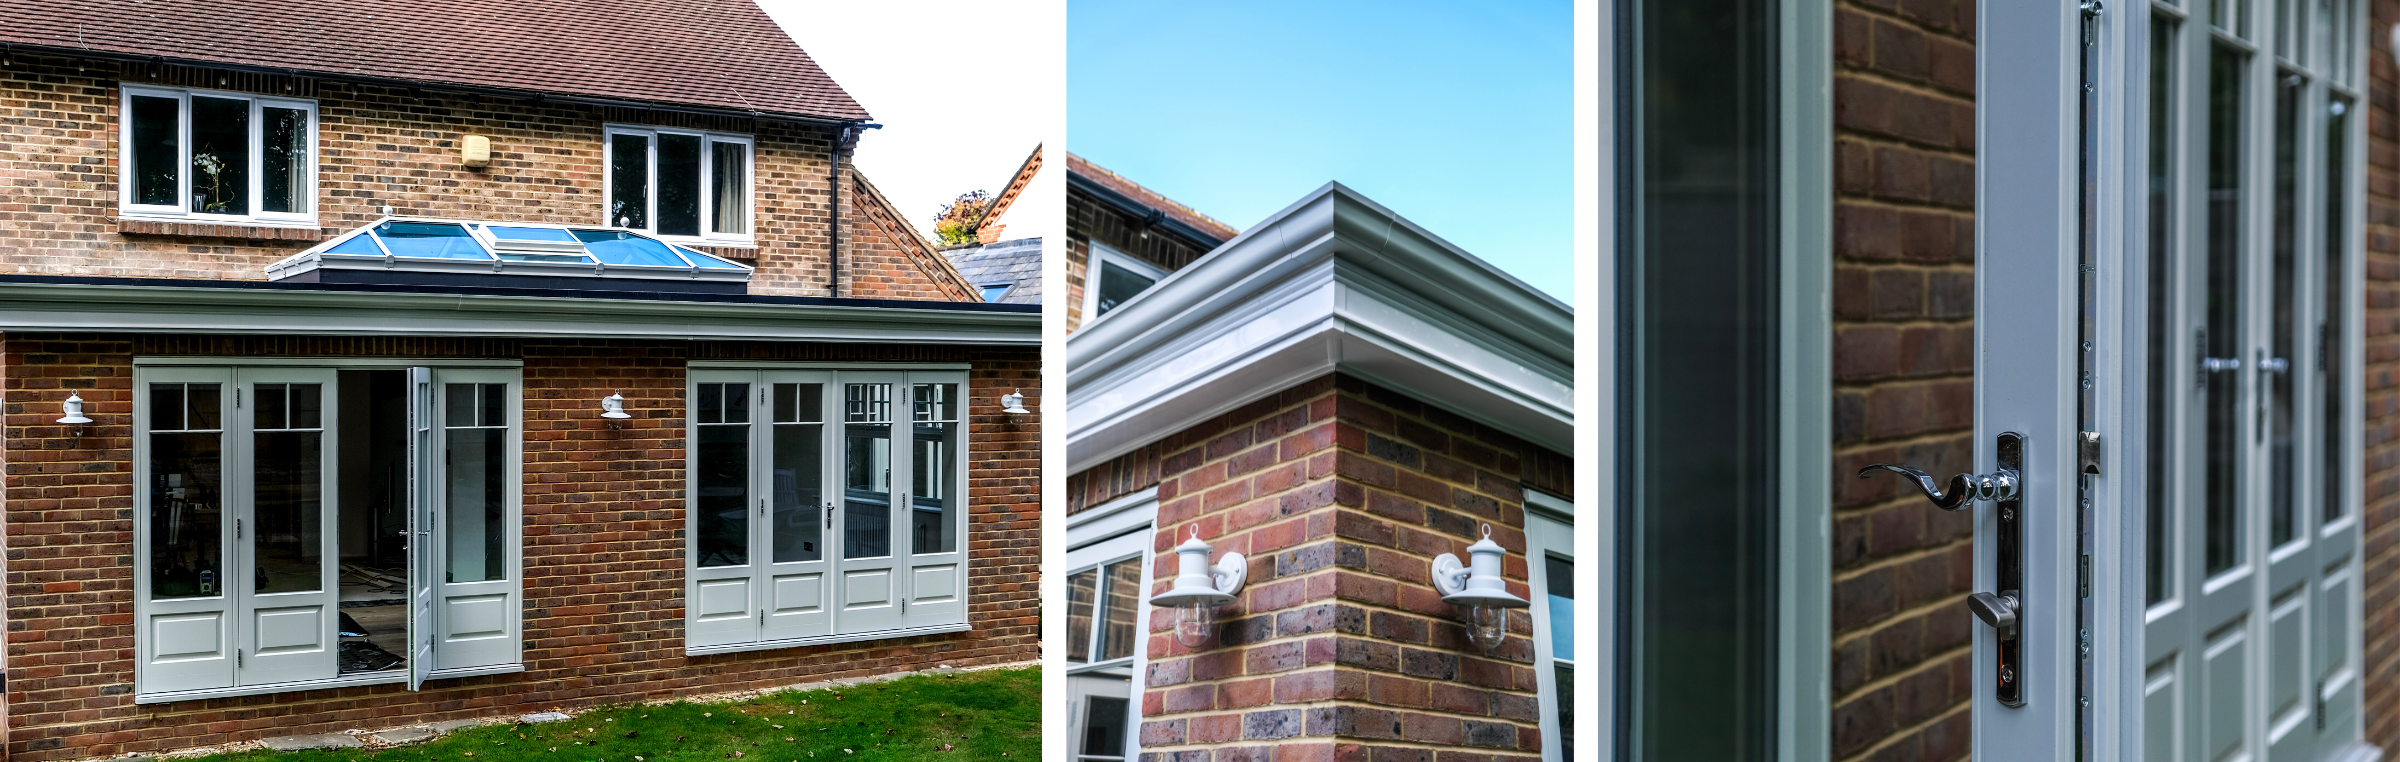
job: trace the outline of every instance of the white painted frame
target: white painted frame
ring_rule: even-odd
[[[1156,288],[1170,274],[1165,269],[1093,240],[1089,245],[1089,257],[1087,263],[1080,326],[1090,326],[1105,316],[1097,312],[1103,264],[1108,263],[1152,277],[1153,281],[1151,288]]]
[[[1570,711],[1573,707],[1572,697],[1561,697],[1554,668],[1558,646],[1553,637],[1547,593],[1550,583],[1546,561],[1549,555],[1562,556],[1573,566],[1577,555],[1572,531],[1575,524],[1573,503],[1563,498],[1529,490],[1525,494],[1526,539],[1525,560],[1528,572],[1528,597],[1535,657],[1532,670],[1535,676],[1542,759],[1546,762],[1566,762],[1560,726],[1551,720],[1558,716],[1563,700]],[[1571,531],[1562,535],[1536,529],[1535,522],[1563,525]],[[1565,660],[1579,675],[1585,664],[1600,660],[1588,657],[1582,660]],[[1582,601],[1578,596],[1575,619],[1581,619]],[[1589,744],[1595,739],[1585,738],[1584,743]]]
[[[117,172],[120,217],[194,223],[241,224],[274,227],[316,227],[318,179],[322,170],[318,154],[319,107],[315,100],[261,95],[240,92],[125,84],[118,89]],[[241,215],[208,214],[191,211],[191,99],[195,96],[246,101],[249,105],[249,158],[247,195],[254,211]],[[136,204],[135,198],[131,103],[136,96],[176,99],[178,116],[176,204],[169,206]],[[260,167],[263,157],[263,111],[266,107],[302,110],[308,114],[304,154],[308,162],[305,187],[294,189],[297,212],[268,212],[256,210],[261,205],[264,174]]]
[[[1066,518],[1060,557],[1064,567],[1073,570],[1114,562],[1130,556],[1111,552],[1111,544],[1129,536],[1141,538],[1144,576],[1136,616],[1141,642],[1137,643],[1128,666],[1132,676],[1129,687],[1125,759],[1139,759],[1140,748],[1139,731],[1143,718],[1140,698],[1146,688],[1149,624],[1154,611],[1150,600],[1156,561],[1154,536],[1156,532],[1157,486],[1151,486],[1097,505]],[[1066,713],[1065,722],[1070,734],[1082,726],[1085,709],[1079,703]],[[1088,666],[1061,667],[1060,677],[1093,668]],[[1065,575],[1061,575],[1059,604],[1063,613]],[[1050,757],[1073,760],[1078,755],[1070,750]],[[1063,638],[1065,617],[1060,616],[1058,626]],[[1064,665],[1063,649],[1057,663]]]
[[[506,445],[502,526],[507,535],[501,545],[506,548],[503,580],[435,583],[438,600],[434,628],[434,667],[428,680],[488,673],[479,671],[522,666],[524,594],[522,501],[524,489],[523,463],[524,419],[522,370],[454,368],[432,369],[433,411],[437,452],[429,460],[434,474],[418,485],[419,489],[441,490],[430,497],[442,508],[434,512],[436,552],[446,562],[452,538],[449,518],[452,507],[447,502],[449,432],[456,427],[448,419],[449,384],[505,384],[507,424],[502,438]],[[450,615],[453,597],[505,595],[504,630],[496,635],[473,638],[454,638]]]
[[[601,158],[603,174],[601,207],[604,227],[618,227],[616,219],[604,219],[614,203],[614,139],[621,134],[646,137],[647,186],[645,226],[620,228],[640,232],[663,241],[693,245],[755,246],[759,206],[756,194],[756,142],[754,136],[736,133],[606,123],[603,127]],[[657,234],[658,170],[658,137],[663,134],[700,138],[700,177],[699,236]],[[750,207],[744,218],[747,228],[739,233],[722,233],[711,231],[715,203],[713,147],[720,142],[744,146],[745,171],[742,193]]]

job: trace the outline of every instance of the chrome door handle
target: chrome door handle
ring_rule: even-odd
[[[2200,371],[2205,372],[2217,372],[2239,370],[2242,364],[2238,357],[2229,358],[2203,357],[2199,363]]]
[[[1995,629],[2000,638],[2015,638],[2019,631],[2019,599],[2015,590],[2007,590],[1997,594],[1977,592],[1969,597],[1967,604],[1972,614]]]
[[[1962,510],[1973,500],[2007,500],[2015,498],[2019,489],[2019,475],[2014,469],[2002,468],[1992,474],[1982,475],[1962,473],[1952,477],[1946,491],[1937,487],[1933,478],[1924,471],[1902,464],[1873,464],[1860,469],[1859,478],[1868,478],[1874,471],[1882,470],[1900,474],[1913,480],[1915,484],[1936,507],[1948,511]]]
[[[2286,358],[2263,358],[2258,361],[2259,370],[2263,372],[2280,374],[2289,372],[2290,361]]]

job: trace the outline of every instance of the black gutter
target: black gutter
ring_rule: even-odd
[[[1068,188],[1090,194],[1105,204],[1127,215],[1150,222],[1152,227],[1170,232],[1195,244],[1203,251],[1212,250],[1226,241],[1165,214],[1163,210],[1149,205],[1079,174],[1068,172]]]
[[[817,125],[844,126],[864,123],[866,119],[845,119],[726,108],[715,108],[502,88],[385,77],[375,77],[288,67],[272,67],[196,59],[104,51],[30,43],[6,43],[10,54],[29,51],[74,58],[149,64],[167,64],[368,85],[389,86],[540,102],[560,102],[597,106],[701,115],[773,120]]]
[[[439,285],[297,283],[262,281],[0,274],[0,284],[105,286],[307,292],[384,293],[546,298],[570,301],[637,301],[807,307],[842,307],[996,313],[1039,314],[1040,305],[914,300],[810,297],[737,294],[675,293],[639,291],[597,291]]]

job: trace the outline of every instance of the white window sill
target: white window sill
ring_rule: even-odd
[[[298,229],[317,229],[321,227],[318,221],[310,219],[215,218],[198,216],[133,213],[119,213],[116,218],[119,222],[138,222],[261,228]]]
[[[754,238],[729,239],[698,238],[656,235],[657,240],[671,244],[703,248],[756,249],[761,248]]]
[[[686,655],[691,656],[773,650],[805,646],[889,639],[970,631],[972,627],[965,623],[950,624],[788,639],[693,647],[686,647]]]

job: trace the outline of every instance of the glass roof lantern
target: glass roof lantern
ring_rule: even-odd
[[[723,293],[744,293],[753,268],[633,232],[608,227],[388,217],[333,238],[267,267],[268,280],[310,283],[367,283]],[[581,279],[619,281],[605,284]]]

